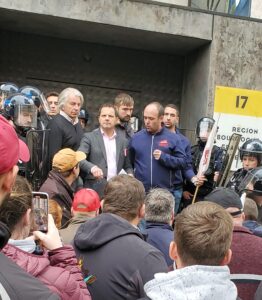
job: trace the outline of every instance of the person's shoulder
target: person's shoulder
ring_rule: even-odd
[[[57,185],[58,182],[57,181],[54,177],[50,178],[48,177],[44,183],[42,185],[39,190],[39,192],[47,192],[49,195],[50,198],[52,194],[52,197],[57,196],[59,196],[59,193]]]
[[[100,132],[99,128],[97,128],[91,131],[85,132],[84,131],[83,137],[87,138],[91,138],[95,137],[99,135],[101,135],[101,130]]]
[[[250,230],[244,226],[234,226],[233,233],[233,241],[235,236],[235,238],[241,238],[241,240],[242,242],[247,241],[249,241],[253,243],[257,244],[258,247],[262,247],[262,239],[259,237],[253,234],[251,230]]]
[[[59,295],[53,294],[49,288],[44,285],[39,281],[30,275],[4,255],[5,254],[0,253],[0,263],[1,267],[0,272],[0,282],[6,293],[7,298],[2,299],[15,299],[13,300],[28,299],[28,300],[35,299],[41,300],[43,299],[48,300],[52,300],[59,299]]]
[[[96,128],[90,132],[88,133],[91,135],[102,135],[100,128],[98,128],[100,127]]]
[[[56,120],[57,115],[53,117],[49,120],[47,127],[48,128],[52,127],[53,125],[54,127],[54,123],[55,125],[57,121]]]
[[[146,136],[147,134],[147,133],[146,129],[141,129],[141,130],[135,133],[134,134],[131,138],[131,140],[136,140],[141,138],[142,137]]]
[[[62,115],[58,114],[54,116],[50,121],[50,122],[54,123],[58,123],[62,122],[66,120]]]
[[[225,151],[225,149],[216,145],[214,145],[213,148],[213,152],[220,153],[226,152]]]
[[[186,143],[191,144],[190,140],[184,135],[180,132],[177,133],[178,135],[181,139],[182,140],[185,142],[188,142]]]
[[[54,177],[50,175],[52,174],[50,173],[53,173],[52,169],[49,173],[47,178],[42,185],[39,190],[41,193],[43,189],[47,187],[53,186],[57,185],[55,183]]]
[[[140,238],[136,238],[138,239],[134,240],[134,244],[135,242],[139,248],[138,248],[141,254],[141,257],[147,257],[153,255],[153,256],[157,256],[162,258],[163,256],[163,255],[160,250],[159,250],[144,240],[145,239]],[[131,237],[132,239],[132,236]]]
[[[262,237],[262,224],[261,226],[258,222],[257,224],[259,225],[255,228],[254,227],[253,234],[259,237]]]
[[[200,148],[198,144],[194,144],[196,145],[192,145],[191,148],[192,152],[197,151],[195,150],[200,150]]]
[[[159,136],[161,137],[165,137],[172,140],[179,140],[181,139],[180,135],[175,133],[175,132],[170,131],[168,128],[164,127],[163,127],[160,132]]]
[[[123,126],[119,123],[118,122],[115,126],[115,130],[117,131],[124,132],[125,130],[124,126]]]
[[[239,258],[242,252],[242,249],[245,253],[245,256],[246,260],[251,259],[255,263],[259,263],[261,266],[260,251],[258,251],[258,249],[262,249],[262,237],[258,236],[253,233],[248,229],[243,226],[240,226],[236,228],[234,227],[232,242],[231,247],[232,251],[234,254],[233,258],[235,258],[235,260]]]
[[[59,128],[60,129],[64,129],[65,124],[69,123],[62,115],[58,114],[54,116],[49,122],[47,128],[55,129]]]
[[[8,257],[14,261],[19,265],[23,266],[24,269],[29,273],[35,277],[37,277],[46,267],[50,265],[50,262],[47,255],[37,255],[26,252],[17,247],[13,245],[7,244],[3,250],[3,254],[4,252]]]

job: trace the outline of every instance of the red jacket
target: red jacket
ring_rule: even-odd
[[[83,279],[80,269],[77,264],[75,253],[72,247],[68,245],[48,252],[47,251],[42,255],[35,255],[24,251],[14,246],[7,244],[2,250],[3,253],[15,262],[22,268],[33,276],[37,278],[47,286],[54,292],[58,294],[63,300],[70,299],[70,300],[91,299],[90,294]]]
[[[231,274],[249,274],[262,275],[262,261],[261,257],[262,249],[262,238],[254,235],[246,228],[242,226],[234,226],[233,236],[231,248],[232,252],[232,258],[229,266]],[[254,298],[254,295],[259,283],[259,282],[255,283],[236,283],[238,290],[238,296],[243,300],[249,300]]]

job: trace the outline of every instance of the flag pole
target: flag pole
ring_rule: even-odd
[[[192,202],[192,204],[194,204],[196,199],[197,193],[198,193],[199,185],[197,185],[195,191]]]
[[[217,131],[218,127],[217,125],[221,115],[220,113],[217,120],[213,126],[213,127],[209,135],[203,152],[202,155],[199,166],[198,173],[199,176],[204,175],[207,170],[209,165],[215,138]],[[192,204],[196,203],[195,202],[199,187],[197,184],[195,192],[193,197]]]

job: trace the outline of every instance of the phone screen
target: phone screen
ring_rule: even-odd
[[[49,198],[47,193],[33,192],[32,191],[33,199],[33,211],[34,221],[33,230],[37,230],[41,231],[45,233],[48,231],[48,202]]]

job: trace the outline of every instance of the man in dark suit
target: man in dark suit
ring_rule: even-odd
[[[101,198],[103,195],[103,190],[107,180],[118,174],[123,170],[128,174],[133,175],[133,170],[127,155],[127,140],[123,137],[117,134],[115,130],[115,127],[117,120],[116,112],[113,104],[102,104],[99,110],[98,118],[100,127],[89,133],[85,133],[81,141],[79,150],[87,154],[87,160],[81,162],[80,165],[81,170],[84,174],[84,187],[92,188],[98,192]]]

